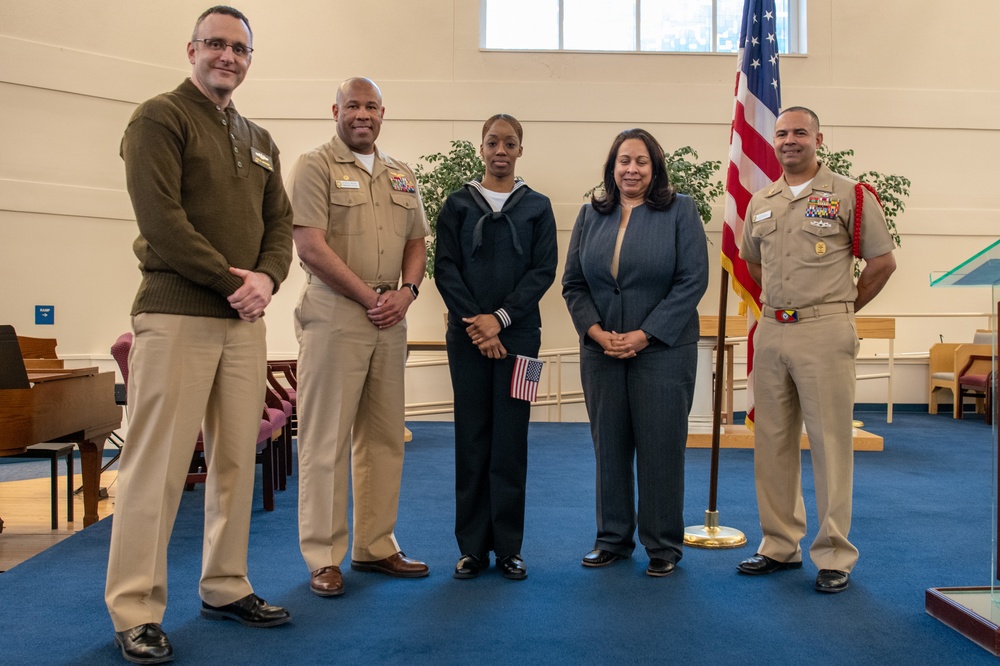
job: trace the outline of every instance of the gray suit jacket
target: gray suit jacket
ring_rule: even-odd
[[[676,200],[665,211],[654,211],[643,205],[632,210],[620,253],[618,279],[611,277],[610,267],[621,217],[620,207],[609,215],[600,215],[589,203],[582,207],[572,232],[563,280],[563,295],[583,345],[599,350],[599,346],[585,334],[594,323],[600,323],[603,329],[624,332],[640,329],[653,336],[660,344],[652,344],[641,353],[697,342],[699,335],[698,304],[708,285],[708,261],[706,237],[694,200],[678,193]]]

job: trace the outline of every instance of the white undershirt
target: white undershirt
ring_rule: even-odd
[[[797,197],[801,192],[810,186],[813,179],[812,179],[800,185],[794,185],[796,186],[789,185],[789,188],[793,195],[793,197]]]
[[[497,192],[481,187],[480,191],[495,212],[500,212],[508,199],[513,192]]]
[[[375,156],[374,152],[370,154],[361,154],[352,151],[357,160],[361,162],[364,167],[365,167],[369,174],[372,174]]]

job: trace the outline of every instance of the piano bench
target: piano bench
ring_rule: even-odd
[[[51,523],[53,531],[58,528],[58,458],[66,457],[67,473],[67,522],[73,522],[74,518],[73,491],[74,467],[74,455],[75,443],[69,442],[67,443],[46,443],[29,446],[25,452],[10,457],[31,458],[48,458],[51,462]]]

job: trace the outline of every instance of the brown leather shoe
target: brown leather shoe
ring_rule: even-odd
[[[310,590],[315,594],[322,597],[329,597],[343,595],[344,589],[342,574],[339,566],[327,566],[312,572],[310,579]]]
[[[386,558],[376,561],[358,561],[352,560],[351,566],[352,570],[364,572],[375,572],[397,577],[409,578],[426,577],[429,573],[429,569],[425,563],[406,557],[401,551]]]

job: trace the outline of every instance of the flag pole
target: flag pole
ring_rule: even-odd
[[[720,526],[717,508],[718,478],[721,431],[721,420],[725,353],[726,325],[729,274],[723,266],[722,273],[717,338],[714,391],[709,499],[709,506],[705,513],[705,525],[685,527],[684,544],[690,546],[709,549],[726,549],[742,547],[747,543],[746,535],[734,528]]]

